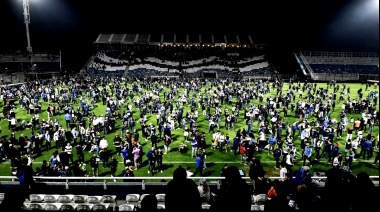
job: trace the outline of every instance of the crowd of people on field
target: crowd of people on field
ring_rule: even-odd
[[[235,81],[227,79],[184,79],[180,81],[169,81],[165,79],[155,79],[93,78],[89,77],[82,79],[73,77],[68,79],[54,80],[39,80],[19,85],[1,88],[4,115],[9,122],[8,129],[10,137],[2,137],[0,151],[1,160],[10,160],[15,172],[22,158],[27,157],[31,167],[34,158],[53,148],[57,149],[48,161],[44,161],[36,174],[42,176],[98,176],[99,164],[115,173],[115,157],[110,161],[112,155],[110,149],[115,149],[125,165],[124,176],[128,175],[142,166],[145,156],[148,161],[148,175],[163,171],[162,157],[172,152],[171,148],[174,142],[181,143],[179,150],[182,154],[191,149],[191,157],[195,157],[196,169],[195,176],[207,167],[206,162],[207,151],[217,150],[221,153],[240,155],[242,164],[248,164],[256,154],[273,154],[278,170],[281,162],[290,174],[297,157],[310,166],[319,161],[325,159],[334,167],[351,166],[353,161],[361,157],[368,160],[375,157],[374,165],[378,160],[373,151],[379,147],[379,136],[374,134],[374,127],[379,125],[379,117],[377,113],[378,91],[368,84],[354,92],[349,86],[332,81],[323,86],[313,83],[290,80],[286,89],[284,81],[245,80]],[[15,111],[17,107],[31,115],[31,120],[19,120]],[[346,135],[344,153],[336,140]],[[15,136],[17,132],[28,128],[32,129],[30,135]],[[208,120],[208,129],[201,129],[199,124],[202,119]],[[84,155],[86,151],[93,153],[91,161],[84,161]],[[144,152],[142,146],[149,141],[152,147],[149,152]],[[99,114],[94,112],[101,103],[106,109]],[[173,130],[180,130],[184,137],[172,136]],[[112,133],[116,136],[111,142],[104,137]],[[286,120],[293,115],[297,120],[292,123]],[[339,110],[339,117],[330,116],[335,110]],[[48,118],[40,120],[41,113],[46,113]],[[86,162],[91,168],[92,172],[86,172]],[[47,103],[49,107],[42,109],[42,103]],[[338,102],[342,103],[340,108],[334,108]],[[58,121],[57,117],[64,118],[64,123]],[[156,122],[147,121],[153,116]],[[115,124],[121,120],[120,128]],[[245,126],[236,128],[237,123]],[[163,150],[158,143],[163,142]],[[211,140],[205,139],[211,134]],[[138,114],[136,121],[134,114]],[[269,95],[274,91],[275,95]]]

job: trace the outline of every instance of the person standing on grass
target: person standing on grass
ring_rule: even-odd
[[[310,166],[312,166],[312,157],[311,159],[312,155],[312,150],[313,150],[311,146],[310,147],[309,143],[306,143],[306,145],[303,152],[303,165],[304,167],[306,163],[306,159],[307,161],[308,159]]]
[[[159,170],[162,174],[163,173],[163,169],[162,171],[163,165],[162,166],[163,157],[163,153],[161,149],[162,148],[158,148],[158,150],[156,152],[157,170],[157,173]]]
[[[76,151],[78,160],[79,162],[84,163],[84,152],[83,152],[85,147],[84,145],[78,144],[76,147]]]
[[[255,159],[251,164],[249,170],[249,175],[250,179],[254,181],[254,192],[258,194],[265,193],[265,184],[266,182],[264,177],[265,173],[263,166],[261,163],[262,162],[258,159]]]
[[[93,177],[97,177],[99,173],[99,157],[98,159],[96,154],[93,154],[91,159],[90,160],[90,165],[92,170],[93,176]]]
[[[67,152],[68,156],[71,161],[72,164],[74,161],[73,157],[72,150],[73,149],[70,143],[66,143],[68,144],[65,146],[65,151]]]
[[[245,165],[247,164],[247,149],[244,142],[242,142],[239,147],[239,151],[241,156],[241,163]]]
[[[66,124],[66,128],[69,128],[70,126],[71,119],[71,115],[68,113],[67,112],[64,116],[64,117]]]
[[[33,168],[27,164],[29,163],[28,158],[25,157],[21,159],[21,165],[22,166],[18,167],[16,175],[18,179],[22,189],[25,196],[24,200],[25,199],[29,199],[29,196],[33,187],[35,181],[33,177],[34,173]]]
[[[351,170],[352,164],[352,163],[355,157],[355,153],[351,147],[348,151],[347,153],[346,151],[345,160],[346,158],[345,162],[345,166],[348,166]]]
[[[122,139],[120,138],[118,133],[116,133],[113,141],[113,144],[116,150],[116,154],[119,155],[121,151]]]
[[[196,160],[196,171],[195,171],[193,176],[196,176],[199,171],[201,177],[202,175],[203,177],[203,170],[204,166],[203,164],[204,162],[200,153],[197,153]]]
[[[116,176],[115,172],[116,173],[118,163],[115,157],[113,156],[115,155],[112,155],[110,161],[109,160],[109,165],[111,173],[111,177],[115,177]],[[116,179],[114,179],[114,182],[116,182]]]
[[[375,166],[379,160],[380,156],[379,157],[379,152],[377,152],[374,162],[371,164]]]
[[[165,153],[163,154],[168,154],[170,151],[170,145],[172,141],[172,139],[169,135],[165,135],[165,139],[164,141],[165,143],[164,142]]]
[[[192,159],[195,155],[196,157],[196,153],[198,148],[198,142],[195,138],[194,135],[191,142],[192,150],[191,155]]]
[[[285,162],[286,164],[286,168],[289,174],[290,172],[292,175],[292,168],[294,164],[294,159],[293,161],[294,152],[292,151],[288,154],[287,154]]]
[[[136,146],[135,146],[132,151],[134,162],[135,169],[136,171],[139,167],[140,166],[138,162],[140,158],[140,152],[141,150]]]
[[[239,152],[240,139],[237,135],[233,140],[233,149],[232,147],[234,154],[234,156],[236,156],[240,153]]]
[[[152,175],[154,175],[155,167],[156,160],[155,149],[156,148],[152,147],[151,148],[147,153],[146,155],[148,160],[148,174],[152,173]]]
[[[274,149],[273,155],[275,159],[276,163],[276,166],[274,167],[277,171],[278,168],[279,170],[280,160],[282,156],[282,151],[279,145],[277,145],[275,151]]]

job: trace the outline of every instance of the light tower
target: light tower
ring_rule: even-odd
[[[23,9],[24,21],[26,29],[27,41],[27,51],[30,53],[32,53],[32,48],[30,43],[29,26],[30,21],[29,6],[29,0],[23,0]]]

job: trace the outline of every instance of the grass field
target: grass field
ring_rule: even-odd
[[[208,168],[203,172],[204,176],[220,176],[220,171],[225,163],[236,166],[244,171],[247,176],[249,167],[240,163],[240,156],[234,156],[232,152],[224,153],[220,153],[216,150],[211,150],[211,134],[208,134],[208,122],[202,114],[201,108],[198,108],[199,116],[198,120],[199,132],[206,132],[207,152],[207,157],[206,161]],[[155,177],[166,176],[172,176],[174,169],[181,165],[184,167],[192,167],[192,171],[195,171],[195,158],[191,158],[191,151],[188,151],[185,155],[181,155],[178,151],[179,144],[183,141],[183,129],[177,129],[172,131],[173,139],[171,146],[171,152],[163,157],[163,161],[164,169],[163,173],[156,173]],[[354,174],[364,171],[371,175],[379,176],[379,165],[372,166],[374,158],[368,161],[367,160],[359,159],[353,162],[352,169]],[[275,176],[279,176],[279,170],[274,169],[275,162],[273,156],[268,154],[267,150],[261,153],[256,152],[256,156],[261,159],[267,177]],[[143,145],[144,153],[143,160],[145,165],[134,172],[135,176],[152,176],[147,173],[147,159],[145,154],[151,147],[150,141],[144,141],[141,137],[141,129],[138,123],[135,128],[140,132],[140,140]],[[235,137],[237,129],[242,128],[248,128],[243,120],[243,110],[241,110],[239,120],[235,127],[235,131],[227,131],[224,127],[224,123],[223,118],[221,124],[220,131],[229,134],[231,140]],[[378,87],[372,86],[365,92],[365,84],[347,84],[351,89],[351,99],[358,99],[356,92],[359,88],[363,88],[365,98],[370,90],[378,90]],[[40,167],[43,160],[48,161],[55,149],[45,152],[40,157],[34,157],[33,168]],[[325,163],[327,162],[323,159],[314,163],[311,169],[313,174],[316,171],[324,171],[330,168],[330,163]],[[22,110],[17,100],[15,114],[19,121],[23,119],[30,120],[31,115]],[[11,176],[10,161],[5,161],[0,163],[0,176]],[[0,123],[2,131],[1,136],[9,137],[8,124],[7,120],[2,119]],[[109,144],[110,149],[115,155],[115,149],[112,144],[113,139],[116,132],[114,131],[105,136]],[[106,109],[100,101],[93,111],[96,115],[105,114]],[[335,110],[330,117],[339,119],[342,102],[337,102]],[[103,168],[99,164],[99,176],[110,176],[110,168]],[[116,155],[116,158],[119,163],[116,174],[119,176],[124,168],[120,155]],[[42,112],[40,115],[40,120],[47,119],[46,109],[49,104],[44,102],[42,105]],[[341,138],[335,138],[334,141],[339,142],[343,154],[346,135],[345,132]],[[65,126],[64,115],[62,112],[59,116],[52,117],[52,119],[57,119],[62,126]],[[16,138],[22,133],[28,137],[31,132],[30,128],[25,130],[16,132]],[[297,119],[291,112],[285,121],[291,124]],[[148,120],[147,123],[156,123],[155,114],[147,115]],[[140,115],[139,111],[134,108],[134,115],[135,121],[139,119]],[[348,118],[360,119],[361,114],[349,114]],[[272,89],[270,93],[264,96],[264,102],[267,96],[275,96],[277,91]],[[298,160],[292,170],[298,169],[302,164],[302,160]],[[379,127],[377,124],[374,128],[373,135],[377,136],[379,132]],[[85,161],[89,160],[92,154],[85,151]],[[255,120],[253,129],[257,139],[257,122]],[[299,150],[300,141],[299,137],[296,137],[295,142]],[[327,88],[326,83],[319,83],[317,87]],[[121,121],[117,120],[117,131],[119,134]],[[288,89],[288,83],[283,86],[284,94]],[[258,100],[252,100],[251,104],[258,105]],[[190,107],[186,104],[184,115]],[[76,159],[76,152],[74,147],[73,150],[74,159]],[[163,143],[161,140],[158,145],[163,149]],[[160,92],[160,98],[163,99],[163,92]],[[90,174],[91,172],[89,165],[86,166]],[[329,87],[329,92],[333,91],[333,87]],[[1,110],[4,102],[0,102]],[[285,138],[285,130],[283,130],[283,138]],[[231,111],[230,105],[225,106]],[[299,100],[298,93],[295,101]],[[191,150],[189,142],[187,147]],[[124,105],[131,101],[129,99]],[[379,151],[376,149],[374,155]],[[180,92],[184,89],[185,88],[180,88]],[[376,110],[379,111],[379,104]],[[188,96],[192,96],[192,92]],[[365,131],[362,135],[366,135]],[[52,146],[56,146],[53,142]],[[209,85],[202,90],[209,87]],[[311,119],[315,117],[308,117]]]

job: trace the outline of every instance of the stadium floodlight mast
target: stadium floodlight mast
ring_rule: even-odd
[[[23,0],[23,9],[24,21],[26,29],[27,43],[27,51],[30,53],[32,53],[32,49],[30,41],[29,28],[30,19],[29,6],[29,0]]]

